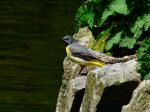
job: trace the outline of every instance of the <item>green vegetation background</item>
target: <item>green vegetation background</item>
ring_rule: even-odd
[[[94,50],[98,50],[104,52],[104,53],[108,53],[116,57],[120,57],[137,53],[138,61],[138,65],[137,69],[141,75],[143,80],[144,79],[150,79],[150,32],[150,1],[148,0],[131,0],[133,1],[127,0],[88,0],[84,2],[83,2],[81,6],[80,6],[76,15],[75,18],[77,24],[77,28],[88,26],[91,30],[95,38],[95,42],[93,48]]]
[[[62,62],[65,55],[64,46],[63,42],[61,41],[61,37],[67,34],[73,34],[74,15],[80,5],[79,0],[61,0],[57,1],[53,0],[1,0],[0,3],[0,112],[54,112],[57,96],[61,82],[62,70]]]

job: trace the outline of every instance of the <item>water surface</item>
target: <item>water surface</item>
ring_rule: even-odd
[[[61,81],[61,77],[63,72],[62,65],[63,58],[65,57],[65,46],[62,41],[61,37],[67,34],[74,34],[74,15],[79,5],[80,5],[79,0],[58,0],[60,1],[52,0],[1,0],[0,3],[0,112],[53,112],[55,108],[56,100],[58,92],[60,87]]]

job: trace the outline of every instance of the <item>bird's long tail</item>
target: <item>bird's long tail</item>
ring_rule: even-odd
[[[96,65],[101,67],[105,65],[105,63],[96,61],[89,61],[88,64],[91,65]]]

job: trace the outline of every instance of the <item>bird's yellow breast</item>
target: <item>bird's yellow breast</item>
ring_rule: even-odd
[[[68,47],[67,45],[66,50],[67,55],[71,55],[71,52],[69,46]]]
[[[81,65],[83,65],[87,64],[87,61],[84,60],[80,58],[73,56],[70,50],[69,46],[67,46],[66,49],[67,57],[72,60],[72,61],[77,63]]]

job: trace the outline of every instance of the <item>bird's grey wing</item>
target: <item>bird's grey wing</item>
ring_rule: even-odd
[[[96,58],[96,55],[85,47],[77,43],[75,43],[71,45],[70,48],[71,51],[73,56],[78,57],[85,60],[90,61],[95,60],[100,61],[100,60]]]

